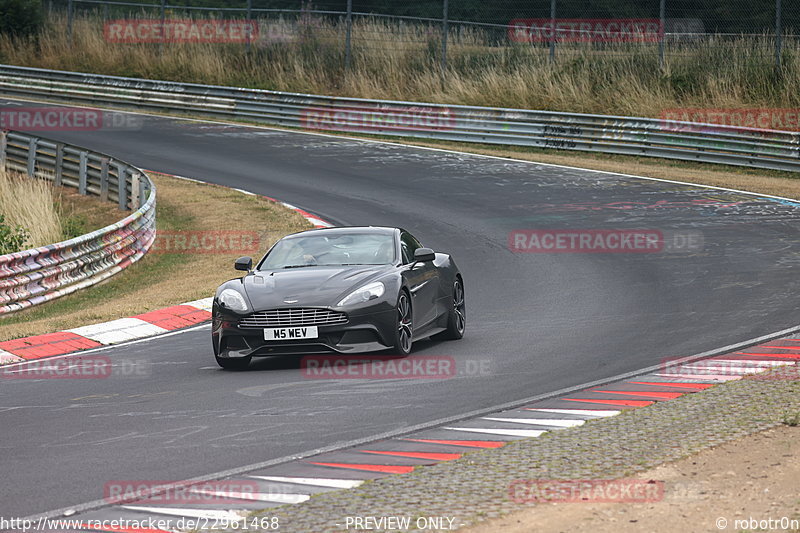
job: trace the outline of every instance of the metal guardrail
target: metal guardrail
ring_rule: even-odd
[[[82,148],[14,131],[2,131],[0,135],[0,170],[17,171],[34,178],[50,180],[56,185],[76,188],[80,194],[95,195],[104,200],[115,202],[121,209],[134,211],[130,215],[111,225],[67,241],[0,256],[0,316],[43,303],[98,283],[117,273],[138,260],[149,250],[155,237],[155,220],[156,192],[154,184],[141,170],[105,155]]]
[[[309,129],[490,144],[511,145],[653,157],[789,171],[800,171],[800,133],[644,118],[483,107],[462,106],[322,96],[120,77],[0,65],[0,94],[21,97],[34,97],[87,104],[238,119],[251,122]]]

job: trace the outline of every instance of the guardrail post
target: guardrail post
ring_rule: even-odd
[[[104,201],[108,200],[109,178],[109,159],[104,156],[101,160],[100,189],[100,199]]]
[[[69,43],[72,44],[73,23],[74,13],[74,9],[73,0],[68,0],[67,15],[67,38]]]
[[[27,173],[29,177],[35,177],[35,170],[37,150],[37,144],[38,139],[32,136],[29,140],[28,150],[27,165]]]
[[[79,194],[83,195],[87,195],[87,152],[81,151],[79,159],[79,183],[78,190]]]
[[[252,16],[252,0],[247,0],[246,23],[247,32],[246,39],[246,52],[250,54],[251,46],[251,38],[252,28],[251,24]]]
[[[118,202],[118,206],[120,210],[126,210],[128,201],[127,194],[127,175],[125,167],[121,163],[117,163],[117,174],[118,178],[117,182]]]
[[[775,58],[776,68],[781,69],[782,36],[782,20],[781,22],[782,9],[781,0],[776,0],[776,14],[775,31],[776,35],[775,50]]]
[[[351,43],[352,21],[352,0],[347,0],[346,28],[345,45],[345,70],[349,69],[351,64]]]
[[[148,181],[140,179],[144,176],[140,176],[139,179],[137,197],[138,195],[138,202],[137,209],[145,203],[146,199],[146,193],[145,189],[146,189],[145,185]]]
[[[665,16],[666,0],[660,0],[659,13],[659,67],[662,71],[665,65],[665,61],[664,57],[665,51]]]
[[[55,167],[54,186],[58,187],[62,186],[63,170],[64,144],[60,143],[56,143],[55,160]]]
[[[7,135],[7,131],[0,131],[0,171],[6,171]]]
[[[448,26],[448,14],[449,9],[448,0],[443,0],[442,34],[442,46],[441,69],[442,81],[444,84],[444,78],[446,74],[447,64],[447,45],[449,29]]]
[[[131,174],[131,180],[130,209],[134,211],[138,209],[141,205],[139,202],[140,198],[138,193],[140,189],[140,174]]]
[[[555,61],[556,41],[556,0],[551,0],[550,7],[550,26],[551,36],[549,46],[549,60],[551,63]]]
[[[160,18],[161,28],[163,28],[165,24],[166,12],[166,0],[161,0],[160,7]],[[163,54],[164,47],[164,43],[163,38],[159,44],[159,55]]]

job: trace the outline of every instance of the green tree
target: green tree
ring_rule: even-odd
[[[43,17],[42,8],[40,0],[0,0],[0,34],[4,34],[18,36],[25,36],[33,34],[39,30],[43,22]]]
[[[8,225],[5,221],[5,216],[0,213],[0,255],[3,255],[23,250],[26,242],[29,236],[28,232],[23,227],[18,225],[14,227]]]

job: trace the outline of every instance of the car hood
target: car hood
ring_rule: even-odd
[[[387,265],[373,266],[311,267],[262,271],[255,272],[243,278],[244,288],[252,306],[256,310],[284,307],[327,307],[334,306],[351,291],[377,278],[393,267]]]

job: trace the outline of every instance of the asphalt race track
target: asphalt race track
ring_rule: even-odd
[[[417,344],[413,356],[438,355],[454,356],[462,375],[451,379],[377,380],[306,380],[294,358],[257,359],[247,373],[234,373],[218,370],[212,355],[208,327],[102,351],[120,359],[139,361],[148,375],[97,380],[0,380],[0,472],[0,516],[24,516],[102,498],[104,484],[117,480],[178,480],[286,456],[540,394],[656,364],[664,358],[691,355],[796,325],[800,205],[738,193],[580,170],[290,132],[145,116],[140,128],[77,132],[41,132],[43,136],[80,144],[122,158],[142,168],[183,175],[268,195],[298,205],[337,224],[402,226],[418,236],[426,246],[453,254],[465,277],[468,310],[467,335],[459,342]],[[515,229],[656,229],[668,237],[665,248],[654,253],[517,253],[509,250],[508,235]],[[226,259],[220,263],[220,281],[236,276]]]

